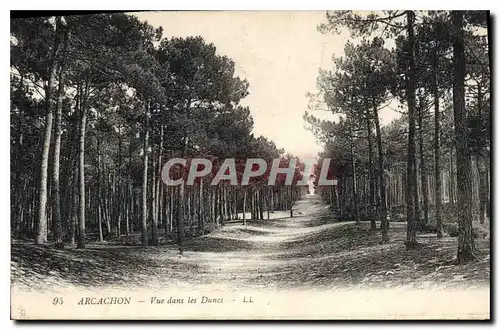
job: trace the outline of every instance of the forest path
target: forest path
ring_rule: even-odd
[[[271,212],[269,220],[249,221],[244,225],[240,223],[227,225],[205,236],[187,241],[183,244],[183,254],[178,256],[178,260],[188,263],[195,263],[199,270],[197,276],[201,280],[233,286],[244,286],[249,283],[254,287],[268,288],[280,281],[280,277],[287,274],[285,268],[299,262],[302,257],[308,258],[312,257],[312,251],[304,245],[304,238],[308,243],[312,237],[326,231],[353,224],[348,222],[340,223],[336,222],[333,215],[326,204],[317,195],[306,195],[293,206],[293,218],[289,216],[289,211]],[[314,251],[318,248],[313,239]]]
[[[248,222],[245,227],[240,223],[231,223],[207,235],[187,240],[183,243],[181,254],[177,245],[169,245],[142,249],[137,245],[119,245],[111,243],[89,243],[86,249],[80,250],[71,247],[61,250],[25,242],[12,243],[11,276],[13,284],[25,289],[46,290],[66,290],[70,286],[98,291],[103,288],[152,289],[240,290],[266,289],[308,289],[376,286],[388,287],[409,285],[420,287],[465,285],[471,287],[489,284],[490,273],[489,262],[489,239],[476,239],[478,260],[466,265],[455,265],[453,261],[456,251],[456,238],[446,237],[439,240],[433,235],[421,235],[417,238],[423,245],[419,249],[407,251],[404,246],[405,223],[392,223],[389,232],[390,242],[380,245],[380,233],[369,233],[369,223],[362,223],[358,230],[353,222],[336,222],[327,205],[317,196],[305,196],[294,205],[294,217],[290,218],[288,212],[276,212],[267,220]]]

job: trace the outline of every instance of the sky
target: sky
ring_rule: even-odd
[[[274,141],[278,147],[300,158],[315,158],[323,147],[317,143],[313,134],[307,130],[303,117],[304,112],[308,110],[307,92],[317,92],[316,83],[319,69],[332,69],[332,55],[342,56],[345,43],[351,38],[348,33],[324,35],[317,31],[317,26],[325,20],[325,11],[255,11],[251,12],[239,11],[219,11],[207,12],[185,11],[181,12],[170,11],[166,12],[143,12],[134,14],[155,27],[162,26],[164,38],[202,35],[206,42],[214,43],[219,54],[228,56],[234,60],[236,75],[247,80],[250,84],[248,96],[240,102],[249,107],[254,121],[254,132],[257,136],[262,135]],[[382,124],[387,124],[399,114],[386,107],[380,114]],[[332,114],[323,111],[312,113],[324,119],[334,118]]]

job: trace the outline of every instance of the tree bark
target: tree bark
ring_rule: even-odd
[[[77,228],[76,224],[78,217],[77,206],[79,202],[79,198],[77,189],[78,175],[78,171],[74,171],[72,178],[72,197],[70,209],[70,244],[74,245],[76,240]]]
[[[429,199],[428,192],[427,173],[425,163],[424,147],[423,130],[423,112],[425,107],[423,98],[421,98],[419,104],[418,122],[419,128],[419,138],[420,168],[421,181],[422,189],[423,211],[423,220],[420,224],[420,230],[423,230],[427,227],[429,219],[428,214]]]
[[[375,123],[377,145],[378,155],[378,172],[380,185],[379,186],[381,199],[380,212],[380,216],[382,236],[382,241],[388,241],[388,230],[389,226],[387,216],[387,206],[386,187],[384,171],[384,159],[382,141],[381,131],[379,119],[378,111],[375,100],[373,100],[373,108]]]
[[[478,168],[479,180],[479,218],[480,224],[485,224],[485,212],[486,214],[488,192],[487,173],[484,159],[483,154],[476,156],[476,163]],[[478,117],[482,126],[482,93],[481,84],[477,84],[478,93],[477,97],[478,111]]]
[[[150,210],[151,224],[151,229],[152,235],[151,246],[158,246],[158,220],[156,210],[156,191],[155,168],[155,161],[152,152],[151,163],[152,167],[151,176],[151,206]],[[153,139],[152,142],[153,144]]]
[[[145,109],[145,120],[143,138],[143,169],[142,192],[142,197],[141,220],[141,228],[142,244],[142,248],[148,248],[148,240],[149,238],[147,224],[147,206],[148,170],[148,150],[149,128],[150,104],[148,100]]]
[[[368,177],[369,183],[369,206],[370,214],[369,212],[370,220],[370,228],[372,232],[376,231],[376,223],[374,215],[376,210],[375,193],[375,179],[373,173],[375,172],[373,168],[373,149],[372,134],[371,121],[367,113],[367,136],[368,140],[369,172]]]
[[[435,197],[435,211],[436,223],[437,237],[440,238],[443,236],[442,229],[442,221],[441,210],[442,212],[441,197],[441,178],[440,149],[440,106],[439,101],[438,80],[438,59],[436,50],[434,47],[433,54],[433,59],[432,63],[433,67],[433,79],[432,83],[434,103],[434,163]]]
[[[99,137],[96,138],[97,144],[97,197],[97,209],[98,225],[99,241],[101,242],[103,241],[102,220],[102,209],[100,199],[101,201],[101,158],[100,145],[100,141]]]
[[[120,238],[121,234],[121,227],[123,211],[122,204],[123,206],[122,189],[122,179],[121,181],[122,175],[122,127],[121,123],[118,127],[118,157],[117,180],[117,184],[116,205],[115,209],[117,213],[117,238]]]
[[[79,231],[77,248],[81,249],[85,248],[85,138],[86,130],[87,110],[87,106],[86,101],[88,89],[88,78],[87,78],[83,94],[83,99],[81,102],[80,135],[79,140],[79,207]]]
[[[155,215],[157,219],[157,224],[159,219],[161,224],[162,212],[162,199],[163,193],[162,195],[163,190],[161,178],[162,165],[162,161],[163,141],[164,129],[163,125],[161,125],[160,130],[160,141],[158,153],[157,173],[156,192],[155,194],[156,198],[155,208],[156,212]]]
[[[49,154],[50,150],[52,127],[53,123],[54,99],[54,87],[57,73],[60,44],[59,32],[60,24],[60,17],[56,21],[56,26],[54,42],[51,57],[51,65],[49,71],[49,78],[46,90],[46,104],[45,127],[41,157],[39,190],[37,226],[36,244],[42,244],[47,242],[47,200],[48,166]]]
[[[470,153],[468,147],[468,132],[467,115],[465,105],[465,80],[466,68],[464,44],[463,17],[463,12],[459,11],[451,11],[451,18],[454,29],[453,52],[453,65],[454,69],[453,84],[453,101],[455,132],[455,141],[457,164],[457,187],[458,229],[459,233],[458,238],[457,262],[464,263],[475,258],[475,251],[472,230],[472,207],[471,198],[472,194],[471,183],[471,164]]]
[[[245,187],[244,189],[243,206],[243,225],[246,226],[246,207],[247,195],[247,191]]]
[[[68,32],[66,29],[63,42],[63,49],[64,57],[61,62],[59,77],[59,83],[57,95],[57,103],[55,117],[55,132],[53,156],[52,191],[53,208],[52,208],[55,227],[55,233],[56,247],[60,248],[64,248],[64,237],[61,214],[60,179],[59,181],[60,169],[60,154],[62,134],[62,105],[64,93],[65,73],[66,54],[68,43]]]
[[[184,184],[183,182],[179,187],[178,199],[177,212],[177,219],[178,223],[177,224],[178,228],[177,237],[177,242],[180,246],[183,242],[184,238],[184,218],[185,220],[184,213],[184,197],[185,193]]]
[[[407,26],[408,38],[410,46],[409,67],[409,76],[407,80],[407,92],[408,114],[409,125],[408,142],[407,176],[406,189],[407,215],[407,232],[405,244],[407,248],[412,248],[417,245],[416,236],[416,219],[414,197],[412,194],[413,188],[417,185],[415,166],[415,107],[415,82],[416,78],[415,59],[415,49],[414,30],[413,26],[415,17],[413,11],[407,11]]]
[[[351,159],[352,175],[352,180],[353,199],[354,207],[354,214],[356,225],[359,226],[359,209],[356,182],[357,178],[356,165],[354,150],[354,146],[353,137],[351,129],[349,129],[350,137],[350,155]]]
[[[204,208],[204,199],[203,188],[204,190],[203,183],[203,178],[200,178],[199,191],[199,195],[198,214],[198,222],[200,235],[204,235],[204,226],[205,228],[204,219],[205,215]]]

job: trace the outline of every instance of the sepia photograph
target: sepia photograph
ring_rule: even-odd
[[[200,11],[10,12],[10,318],[18,320],[491,320],[490,310],[492,161],[491,37],[492,21],[489,11],[439,10],[356,10]]]

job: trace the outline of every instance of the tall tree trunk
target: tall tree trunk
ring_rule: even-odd
[[[14,203],[15,203],[11,209],[11,230],[13,230],[16,237],[24,231],[22,227],[24,210],[24,202],[26,194],[26,186],[27,180],[23,178],[24,169],[23,148],[23,142],[24,138],[22,126],[24,120],[22,111],[19,112],[16,122],[16,137],[17,143],[15,155],[15,160],[11,161],[11,172],[15,174],[15,189],[11,192],[11,196],[17,196]],[[18,89],[22,91],[22,93],[26,93],[26,90],[24,86],[24,77],[21,73]],[[25,103],[23,98],[20,99],[19,109],[25,109]]]
[[[247,190],[248,189],[244,188],[243,206],[243,225],[246,226],[246,208],[247,194]]]
[[[420,201],[419,182],[420,182],[418,173],[419,171],[418,161],[417,156],[417,141],[415,141],[415,155],[413,168],[415,172],[415,182],[416,182],[415,186],[410,187],[412,188],[411,193],[412,194],[414,199],[415,215],[415,227],[418,229],[421,223]],[[415,130],[415,138],[416,136],[416,128]],[[417,117],[417,112],[416,115]]]
[[[141,220],[141,228],[142,244],[142,248],[148,248],[148,240],[149,238],[147,224],[147,206],[148,170],[148,150],[149,128],[150,104],[148,100],[145,109],[145,120],[143,138],[143,169],[142,192],[142,197]]]
[[[380,185],[379,186],[381,199],[380,212],[380,216],[382,236],[382,241],[388,241],[388,230],[389,226],[387,216],[387,206],[386,187],[384,171],[384,161],[382,139],[378,111],[376,104],[375,99],[373,99],[373,113],[375,121],[376,137],[377,142],[378,158],[378,173]]]
[[[162,192],[163,192],[161,179],[162,163],[162,157],[163,141],[164,129],[163,125],[161,125],[160,130],[160,141],[158,153],[157,172],[156,192],[155,195],[156,196],[155,209],[156,210],[155,215],[157,223],[158,225],[158,221],[159,219],[161,224],[162,212],[161,208],[162,206],[162,196],[163,196]]]
[[[371,122],[369,114],[369,110],[366,119],[367,123],[367,136],[368,140],[369,172],[369,190],[370,188],[369,195],[369,202],[370,228],[372,232],[376,231],[376,223],[374,215],[376,210],[375,193],[375,179],[373,173],[375,172],[373,168],[373,150],[372,133]]]
[[[211,186],[212,188],[212,230],[214,230],[218,221],[217,219],[218,215],[217,198],[218,200],[218,186]]]
[[[428,192],[427,173],[425,163],[423,132],[423,113],[425,105],[422,97],[420,99],[418,116],[419,136],[420,170],[422,190],[423,210],[423,220],[420,224],[420,231],[427,227],[429,219],[428,214],[429,199]]]
[[[172,211],[172,207],[171,202],[173,190],[169,186],[165,186],[165,201],[164,199],[165,206],[165,219],[164,223],[165,229],[165,242],[168,242],[169,237],[170,238],[172,222],[173,217],[171,215]]]
[[[438,239],[442,237],[442,218],[441,213],[442,209],[441,200],[441,178],[440,149],[440,107],[439,103],[438,78],[438,60],[436,48],[433,49],[433,59],[432,63],[433,67],[433,79],[432,83],[434,103],[434,169],[435,191],[435,211],[437,235]]]
[[[177,223],[178,227],[177,238],[177,244],[182,245],[184,238],[184,230],[185,208],[184,200],[185,194],[185,182],[183,181],[179,187],[179,200],[177,216]],[[184,134],[182,144],[182,151],[181,156],[185,157],[188,151],[189,139],[190,130],[188,125],[184,130]],[[189,98],[184,109],[188,122],[190,119],[190,110],[192,101]],[[184,166],[181,169],[181,177],[184,178]]]
[[[155,166],[155,161],[152,153],[151,161],[152,165],[151,178],[151,206],[150,210],[151,224],[151,229],[152,235],[151,246],[158,246],[158,220],[156,212],[156,189]]]
[[[63,49],[64,57],[61,62],[61,66],[59,76],[59,83],[57,95],[57,103],[55,117],[55,134],[53,155],[52,192],[53,208],[52,208],[55,227],[55,233],[56,247],[60,248],[64,248],[63,238],[64,240],[61,212],[60,182],[59,178],[60,170],[60,154],[62,134],[62,105],[64,93],[65,73],[66,54],[68,42],[68,32],[66,29],[63,44]]]
[[[416,220],[414,196],[412,194],[417,183],[416,177],[415,164],[415,115],[416,111],[415,90],[416,71],[415,66],[415,48],[414,27],[413,27],[415,16],[414,11],[407,11],[407,24],[408,38],[410,46],[409,66],[409,76],[407,80],[407,92],[408,114],[409,123],[408,144],[407,175],[406,190],[407,212],[407,232],[405,244],[407,248],[412,248],[417,245],[416,236]]]
[[[87,106],[86,101],[88,89],[88,80],[87,80],[85,88],[83,95],[84,98],[81,103],[80,135],[79,140],[79,208],[79,231],[77,248],[81,249],[85,248],[85,138],[86,130],[87,110]]]
[[[267,220],[271,219],[270,218],[270,196],[272,196],[272,191],[271,187],[268,187],[267,191],[266,202],[266,206]],[[236,205],[236,200],[238,199],[235,199],[235,203]]]
[[[220,220],[219,224],[222,226],[224,226],[224,220],[225,222],[224,215],[224,187],[223,182],[222,184],[218,186],[219,190],[218,206],[219,210]]]
[[[110,211],[111,199],[109,195],[110,195],[110,188],[105,188],[111,186],[110,179],[110,175],[111,175],[108,170],[107,176],[105,172],[106,182],[104,186],[104,190],[105,192],[101,202],[102,204],[103,213],[105,214],[106,224],[106,230],[107,228],[106,236],[110,236],[112,231],[111,230],[111,216]]]
[[[126,220],[126,235],[129,236],[130,232],[130,218],[133,214],[134,198],[132,183],[131,176],[132,152],[132,137],[129,142],[129,156],[127,173],[128,191],[128,199],[129,203],[128,208]]]
[[[273,188],[271,186],[271,200],[270,204],[271,208],[271,213],[274,213],[275,209],[275,199],[274,195],[275,196]]]
[[[344,187],[344,178],[342,175],[338,180],[339,185],[338,187],[339,207],[339,219],[341,220],[343,219],[345,206],[344,201],[345,194]]]
[[[177,244],[182,245],[184,238],[184,219],[185,219],[184,215],[185,201],[184,202],[185,190],[184,183],[182,183],[179,187],[178,197],[177,214],[177,219],[178,223],[177,224],[178,228],[177,237]]]
[[[78,215],[77,206],[79,202],[79,196],[77,188],[78,176],[78,171],[74,171],[72,178],[72,183],[73,183],[71,187],[73,187],[72,192],[72,199],[70,209],[70,244],[73,245],[75,244],[75,240],[77,235],[77,228],[76,224],[78,219]]]
[[[103,241],[102,220],[102,209],[100,199],[101,201],[101,153],[100,140],[97,136],[96,140],[97,142],[97,193],[97,209],[98,225],[99,241],[101,242]]]
[[[117,181],[117,190],[116,207],[115,207],[117,214],[117,237],[120,238],[121,234],[121,227],[122,219],[123,211],[122,213],[123,208],[122,207],[123,203],[122,192],[122,180],[121,182],[122,176],[122,126],[121,123],[118,127],[118,158]]]
[[[484,161],[481,157],[477,157],[477,159],[479,174],[479,217],[480,224],[485,224],[485,217],[487,206],[488,191],[487,174],[485,167]]]
[[[349,129],[350,137],[350,155],[351,159],[352,175],[352,180],[353,199],[354,207],[354,215],[357,227],[358,225],[359,227],[359,209],[356,182],[357,178],[356,165],[354,150],[354,146],[353,137],[351,129]]]
[[[204,208],[204,201],[203,188],[204,190],[203,183],[203,178],[200,178],[199,191],[199,195],[198,214],[198,219],[199,231],[200,235],[204,235],[204,226],[205,228],[204,219],[205,215]]]
[[[37,226],[37,230],[35,244],[41,244],[47,242],[47,196],[48,190],[47,186],[48,180],[48,164],[51,140],[52,127],[53,123],[54,99],[54,88],[58,66],[58,60],[60,45],[59,31],[60,25],[60,18],[56,18],[56,26],[55,37],[51,57],[51,63],[48,84],[46,90],[46,104],[45,129],[43,137],[43,141],[41,157],[40,173],[39,192]]]
[[[455,141],[457,164],[457,192],[458,224],[459,230],[457,259],[459,263],[464,263],[475,258],[474,251],[475,253],[472,231],[472,208],[471,197],[472,193],[471,184],[471,161],[468,146],[468,134],[467,115],[465,105],[465,79],[466,69],[464,45],[463,16],[463,12],[459,11],[452,11],[451,16],[455,37],[453,41],[453,65],[454,69],[453,90],[453,100],[455,131]]]
[[[479,218],[480,224],[485,224],[485,217],[487,201],[488,189],[487,184],[487,173],[484,158],[483,154],[476,156],[476,163],[478,168],[479,176]],[[480,118],[481,128],[482,126],[482,93],[481,84],[477,85],[478,92],[477,96],[478,116]]]
[[[63,176],[63,188],[62,197],[65,199],[61,206],[61,216],[64,221],[64,230],[68,235],[66,235],[66,241],[70,240],[69,234],[71,233],[71,227],[73,207],[73,199],[74,183],[72,179],[77,171],[75,171],[77,159],[76,155],[78,148],[78,125],[74,123],[76,117],[74,113],[71,120],[71,133],[68,133],[68,141],[72,141],[69,144],[69,150],[66,163],[64,167]]]

